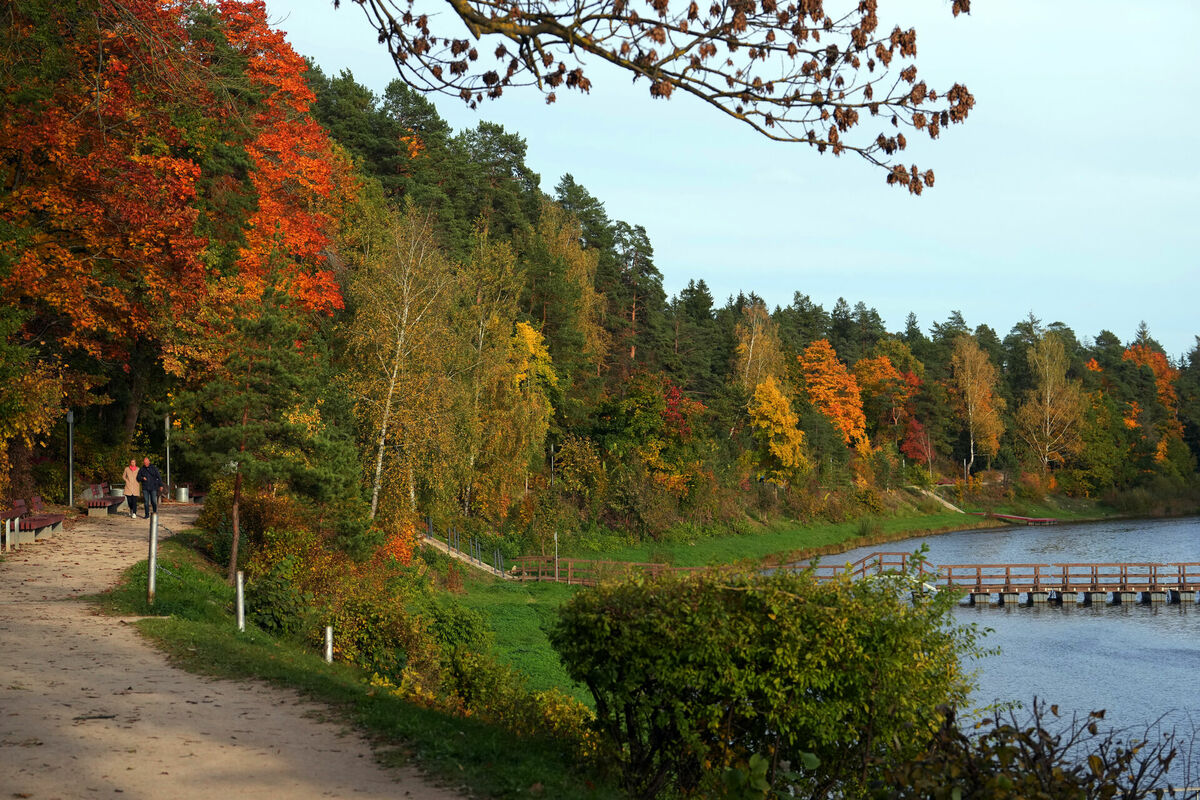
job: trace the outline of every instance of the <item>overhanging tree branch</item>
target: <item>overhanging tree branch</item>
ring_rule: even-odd
[[[456,95],[473,108],[485,99],[497,99],[509,86],[536,86],[553,103],[560,87],[588,92],[592,85],[584,70],[584,58],[599,59],[647,80],[651,96],[666,99],[680,89],[775,141],[807,143],[821,153],[855,153],[887,171],[887,181],[917,194],[934,183],[933,171],[900,164],[895,157],[908,146],[904,132],[922,131],[935,140],[946,126],[964,121],[975,102],[967,87],[956,83],[944,92],[931,89],[917,77],[915,29],[881,32],[876,0],[860,0],[835,18],[819,0],[715,0],[704,10],[693,0],[555,0],[443,0],[457,20],[432,13],[439,0],[352,0],[362,8],[404,79],[418,90]],[[487,36],[499,41],[490,57],[475,45]],[[970,0],[951,0],[953,15],[969,12]],[[880,120],[877,131],[861,130],[870,117]]]

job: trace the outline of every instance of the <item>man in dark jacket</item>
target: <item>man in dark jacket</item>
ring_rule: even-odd
[[[157,506],[160,492],[163,486],[163,481],[161,475],[155,466],[153,466],[149,458],[145,457],[143,461],[143,466],[138,470],[137,479],[142,489],[142,496],[146,519],[150,518],[151,514],[157,514]]]

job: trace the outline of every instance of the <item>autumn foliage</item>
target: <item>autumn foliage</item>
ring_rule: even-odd
[[[821,339],[809,345],[798,357],[803,378],[804,392],[809,402],[835,426],[841,435],[845,444],[861,447],[867,446],[866,423],[859,386],[856,378],[838,359],[835,351],[827,340]]]

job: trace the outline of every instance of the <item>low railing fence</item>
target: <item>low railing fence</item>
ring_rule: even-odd
[[[476,562],[486,568],[490,567],[500,574],[505,574],[505,560],[500,548],[488,544],[478,537],[470,535],[465,536],[457,526],[452,525],[439,532],[430,517],[426,517],[424,534],[427,538],[445,543],[448,549]]]
[[[827,581],[846,575],[855,580],[884,573],[913,571],[920,580],[938,588],[952,588],[973,593],[1016,593],[1034,591],[1083,592],[1178,590],[1194,591],[1200,588],[1200,562],[1146,563],[1061,563],[933,565],[921,560],[914,565],[914,554],[898,552],[875,552],[848,564],[820,564],[810,568],[818,580]],[[514,559],[509,575],[517,580],[562,582],[574,585],[594,585],[603,580],[619,578],[638,572],[652,576],[701,571],[705,567],[676,567],[661,563],[625,562],[542,556],[522,556]],[[781,568],[806,568],[802,565],[789,565]]]
[[[1007,564],[1002,565],[980,564],[945,565],[938,567],[937,585],[961,589],[974,593],[1041,591],[1083,592],[1175,590],[1193,591],[1200,587],[1200,562],[1177,562],[1173,563],[1091,563]]]

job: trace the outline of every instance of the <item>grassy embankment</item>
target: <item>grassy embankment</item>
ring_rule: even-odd
[[[513,734],[475,719],[456,717],[422,708],[370,687],[363,672],[344,664],[326,664],[317,654],[297,643],[274,638],[248,625],[245,633],[237,632],[233,614],[233,591],[221,578],[219,569],[187,546],[187,534],[162,542],[156,602],[152,608],[145,603],[146,562],[130,568],[119,587],[95,599],[100,608],[110,614],[147,617],[136,623],[142,633],[168,654],[173,663],[192,672],[230,679],[256,679],[297,690],[304,696],[323,703],[360,728],[377,746],[381,761],[389,765],[414,764],[446,786],[467,786],[474,795],[505,798],[535,795],[576,800],[621,797],[621,793],[576,765],[571,757],[552,742],[531,739],[514,748]]]
[[[838,523],[765,526],[757,532],[731,536],[701,537],[687,541],[618,545],[599,551],[576,553],[577,557],[632,562],[660,562],[680,566],[704,566],[768,560],[779,564],[816,555],[829,555],[866,545],[896,543],[911,538],[968,529],[1002,527],[1006,524],[941,508],[933,512],[912,506],[893,516]],[[545,632],[561,605],[576,589],[561,584],[505,582],[483,577],[469,579],[462,603],[480,612],[492,628],[498,655],[527,676],[533,689],[558,687],[589,703],[590,699],[583,687],[573,685],[547,640]],[[989,512],[1077,521],[1114,516],[1114,512],[1093,502],[1051,498],[1041,502],[1018,500],[987,506]],[[983,507],[968,500],[963,504],[964,510],[983,511]],[[895,544],[885,549],[903,549],[903,545]]]

